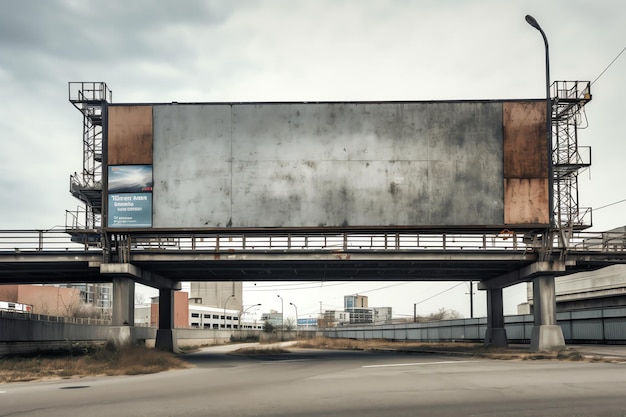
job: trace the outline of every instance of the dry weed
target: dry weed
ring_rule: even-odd
[[[83,377],[90,375],[130,375],[154,373],[170,369],[176,369],[188,367],[186,363],[171,353],[142,347],[126,347],[121,349],[102,348],[91,351],[79,356],[75,355],[62,356],[58,355],[41,355],[34,357],[10,357],[0,358],[0,383],[9,382],[28,381],[55,378]]]
[[[246,347],[238,349],[230,353],[234,355],[248,355],[269,354],[277,354],[290,353],[290,351],[279,346],[272,346],[270,347]]]

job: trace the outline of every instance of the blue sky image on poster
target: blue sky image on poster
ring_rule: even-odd
[[[109,166],[108,173],[108,190],[109,194],[120,193],[128,193],[151,192],[153,184],[152,171],[152,165],[125,165],[121,166]]]

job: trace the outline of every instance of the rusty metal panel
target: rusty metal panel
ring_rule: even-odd
[[[529,179],[519,178],[509,178],[504,180],[504,221],[506,225],[542,225],[549,224],[548,185],[548,178],[533,178]]]
[[[504,102],[503,107],[504,153],[504,178],[548,178],[548,171],[547,140],[545,102]]]
[[[152,106],[148,105],[133,105],[127,106],[108,106],[108,144],[107,148],[108,152],[108,165],[114,165],[137,164],[152,164],[153,127],[152,120]]]

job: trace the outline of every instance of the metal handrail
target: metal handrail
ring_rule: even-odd
[[[400,232],[378,233],[293,233],[275,232],[247,234],[243,233],[161,233],[124,235],[123,244],[131,251],[198,251],[221,252],[254,251],[423,251],[431,250],[452,251],[531,251],[536,249],[537,245],[525,240],[523,234],[507,231],[498,233],[415,233]],[[54,229],[50,230],[0,230],[0,252],[41,251],[102,251],[96,247],[87,248],[64,230]],[[569,240],[567,250],[571,252],[613,252],[626,250],[626,232],[576,232]]]

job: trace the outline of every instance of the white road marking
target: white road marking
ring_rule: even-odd
[[[277,360],[273,360],[262,362],[261,364],[267,365],[279,363],[296,362],[310,361],[310,359],[289,359],[283,360],[279,359]]]
[[[0,391],[0,394],[5,394],[8,392],[6,391]]]
[[[361,368],[373,368],[392,367],[415,366],[433,365],[450,364],[455,364],[468,363],[479,362],[477,361],[441,361],[439,362],[431,362],[409,363],[394,364],[374,365],[366,365]]]

